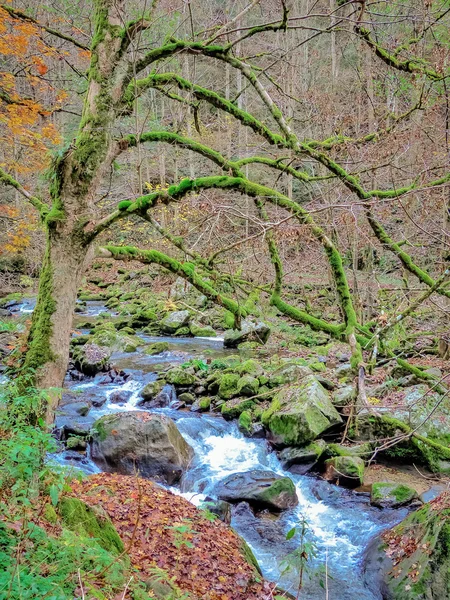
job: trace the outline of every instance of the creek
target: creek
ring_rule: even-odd
[[[308,523],[308,537],[316,546],[317,554],[310,564],[317,573],[308,577],[300,596],[301,600],[381,600],[381,595],[368,589],[364,584],[363,565],[364,552],[371,540],[383,530],[394,525],[405,517],[407,510],[381,510],[370,506],[368,495],[335,486],[317,477],[294,475],[282,469],[275,453],[264,439],[248,439],[239,431],[235,422],[229,422],[210,413],[202,414],[169,408],[155,410],[171,417],[186,440],[195,449],[195,458],[177,488],[168,488],[197,505],[207,496],[211,495],[215,484],[230,474],[256,469],[270,470],[290,477],[295,483],[299,503],[297,507],[277,515],[264,511],[255,515],[246,504],[240,504],[233,508],[232,526],[250,545],[266,578],[277,583],[295,596],[299,578],[294,571],[282,574],[282,559],[298,546],[298,536],[286,542],[286,534],[293,527],[299,527],[303,519]],[[155,356],[146,355],[141,349],[133,353],[114,353],[110,362],[130,375],[127,381],[121,385],[105,382],[104,374],[78,382],[67,379],[65,385],[73,391],[87,392],[94,397],[107,398],[101,407],[93,407],[85,417],[77,417],[76,421],[89,427],[99,416],[121,411],[138,410],[139,392],[149,381],[156,379],[158,372],[170,365],[181,364],[191,358],[209,357],[218,358],[234,352],[224,350],[221,339],[161,337],[140,336],[147,342],[169,341],[169,351]],[[72,451],[65,451],[50,457],[61,465],[72,466],[87,473],[99,472],[99,468],[89,458]],[[114,404],[110,399],[112,393],[118,390],[128,390],[132,395],[125,404]],[[88,302],[85,315],[96,315],[105,310],[101,304]],[[323,587],[325,567],[327,572],[328,597]],[[30,310],[30,303],[26,302],[24,313]],[[57,421],[57,426],[62,426],[64,421]]]

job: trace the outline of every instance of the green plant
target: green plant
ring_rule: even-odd
[[[300,593],[304,585],[305,576],[310,576],[317,574],[317,570],[312,567],[311,562],[317,555],[317,547],[315,543],[311,538],[311,533],[307,522],[302,516],[298,528],[294,527],[286,534],[286,540],[291,540],[298,534],[299,539],[297,548],[286,556],[281,563],[282,575],[292,571],[298,574],[298,582],[296,600],[300,597]],[[320,584],[323,588],[323,582],[319,581]]]

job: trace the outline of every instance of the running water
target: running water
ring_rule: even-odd
[[[380,600],[382,596],[370,591],[364,586],[361,569],[364,550],[376,534],[400,521],[406,514],[405,510],[380,510],[369,505],[368,497],[333,485],[314,477],[294,475],[283,470],[276,456],[265,440],[249,439],[243,436],[234,422],[228,422],[217,416],[174,410],[170,408],[156,410],[174,419],[180,432],[195,451],[195,457],[189,469],[183,477],[179,488],[169,488],[197,505],[207,497],[214,497],[214,486],[221,480],[231,474],[256,469],[262,469],[289,476],[295,482],[299,503],[297,507],[277,515],[264,511],[255,516],[246,504],[239,505],[233,509],[232,525],[249,544],[253,550],[265,577],[295,595],[298,588],[298,575],[292,570],[283,574],[283,559],[298,547],[298,535],[286,542],[286,534],[293,527],[299,527],[303,519],[308,523],[307,539],[315,544],[318,553],[309,566],[314,574],[307,577],[299,597],[303,600],[325,599],[323,568],[327,566],[328,600]],[[185,338],[153,338],[142,336],[146,342],[169,341],[169,351],[155,356],[148,356],[139,350],[135,353],[113,355],[113,364],[131,374],[125,384],[102,383],[102,373],[86,383],[68,382],[71,390],[91,391],[95,397],[102,396],[107,399],[101,407],[92,407],[87,417],[79,418],[79,422],[87,419],[87,427],[102,415],[127,410],[138,410],[139,394],[143,386],[157,377],[157,371],[169,365],[184,362],[193,355],[204,356],[205,351],[217,356],[225,354],[220,340]],[[50,457],[61,465],[77,467],[88,473],[99,472],[99,468],[87,457],[69,451]],[[111,401],[112,392],[120,390],[132,393],[124,404],[116,404]]]

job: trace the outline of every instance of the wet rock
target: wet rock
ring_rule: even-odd
[[[169,394],[164,391],[159,392],[154,398],[147,400],[141,400],[138,404],[139,407],[148,409],[157,408],[164,408],[169,406],[171,402],[171,398],[170,398]]]
[[[268,409],[262,413],[261,421],[270,432],[270,438],[275,444],[290,446],[301,446],[315,439],[332,426],[342,423],[342,419],[331,402],[329,393],[321,385],[313,375],[306,376],[300,385],[294,385],[279,391],[274,397]]]
[[[171,485],[179,480],[182,474],[187,468],[194,455],[193,450],[182,437],[173,421],[164,415],[156,414],[140,411],[132,411],[104,416],[95,422],[91,453],[93,460],[100,464],[105,470],[127,474],[133,474],[137,471],[142,476],[163,481]]]
[[[371,504],[379,508],[396,508],[407,505],[418,498],[416,490],[404,484],[389,483],[377,482],[378,483],[373,483],[371,492],[370,501]]]
[[[198,382],[197,377],[191,373],[184,369],[178,368],[173,368],[168,371],[164,376],[165,382],[172,384],[177,387],[188,387],[192,386]]]
[[[192,405],[190,409],[193,412],[206,412],[210,410],[211,404],[211,398],[209,397],[205,397],[203,398],[197,399]]]
[[[229,399],[233,397],[238,395],[238,387],[240,379],[240,375],[233,373],[227,373],[222,375],[219,382],[218,395],[223,399]]]
[[[181,328],[187,326],[190,318],[190,314],[188,310],[182,311],[175,311],[170,313],[161,321],[160,326],[161,330],[167,333],[173,334],[174,333]]]
[[[76,402],[64,405],[64,411],[66,415],[71,413],[85,417],[89,412],[91,408],[91,404],[87,402]]]
[[[245,342],[257,342],[261,345],[266,343],[271,331],[270,326],[261,321],[257,322],[252,321],[249,319],[243,319],[240,330],[227,330],[224,335],[224,347],[236,347]]]
[[[190,333],[195,337],[217,337],[215,330],[210,326],[206,326],[195,322],[190,323]]]
[[[251,412],[246,410],[241,413],[239,417],[238,425],[239,429],[246,437],[253,438],[262,439],[266,437],[266,432],[264,426],[260,423],[253,423],[252,416]]]
[[[148,383],[140,392],[140,396],[143,400],[145,402],[149,401],[155,398],[161,391],[163,387],[163,381],[156,380]]]
[[[139,346],[143,345],[143,341],[138,337],[134,335],[129,335],[116,330],[112,323],[105,323],[95,329],[95,332],[91,339],[94,344],[107,348],[112,352],[135,352]]]
[[[381,586],[383,597],[392,600],[442,600],[450,597],[450,544],[449,540],[450,524],[450,493],[445,493],[411,513],[398,525],[384,534],[381,540],[378,540],[375,548],[377,552],[376,561],[382,580]]]
[[[258,508],[267,508],[278,511],[294,507],[298,504],[298,500],[295,487],[292,481],[287,477],[282,477],[270,471],[256,470],[245,472],[232,474],[216,485],[214,489],[214,495],[223,500],[234,503],[245,501]]]
[[[85,438],[78,436],[71,436],[67,439],[66,444],[66,446],[68,450],[86,451],[87,447],[87,442]]]
[[[144,349],[144,353],[150,355],[156,355],[169,350],[169,343],[167,342],[156,342],[151,344],[150,344]]]
[[[364,461],[360,458],[356,456],[340,456],[329,459],[325,463],[325,468],[324,479],[345,487],[354,488],[361,486],[363,484],[364,470]]]
[[[238,382],[237,387],[237,391],[238,395],[249,396],[253,396],[257,394],[259,387],[259,381],[257,378],[250,375],[243,375]],[[219,389],[219,396],[220,394],[220,387]]]
[[[130,398],[132,396],[132,392],[128,390],[114,390],[111,394],[109,398],[110,402],[116,404],[125,404]]]
[[[303,475],[310,471],[318,462],[324,453],[327,447],[327,445],[324,440],[320,439],[302,448],[286,448],[279,453],[278,456],[283,468],[292,472],[293,473]]]
[[[215,515],[222,521],[227,524],[230,524],[231,520],[231,504],[225,501],[221,500],[214,500],[208,497],[199,505],[200,510],[206,510]]]
[[[109,350],[94,343],[90,343],[83,346],[76,347],[73,351],[72,357],[76,369],[82,373],[89,376],[93,376],[100,372],[109,370],[109,360],[111,354]]]
[[[179,394],[178,399],[188,405],[192,405],[196,400],[196,399],[195,395],[187,392],[186,392]]]
[[[224,418],[228,420],[234,419],[239,417],[244,411],[251,411],[255,405],[255,401],[251,399],[243,398],[234,398],[222,404],[221,409],[221,413]]]
[[[424,503],[429,502],[434,499],[442,493],[449,490],[448,486],[443,484],[436,484],[421,494],[420,493],[419,499]]]

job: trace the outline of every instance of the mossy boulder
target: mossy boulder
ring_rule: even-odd
[[[88,376],[93,376],[100,372],[109,370],[109,362],[111,354],[111,351],[94,343],[89,343],[82,346],[78,346],[73,350],[72,355],[75,367],[78,370],[82,373]]]
[[[256,322],[249,319],[244,319],[241,324],[241,330],[233,329],[227,330],[224,335],[224,347],[235,348],[245,342],[255,342],[259,344],[265,344],[269,337],[271,330],[270,326],[261,321]]]
[[[250,410],[255,406],[255,402],[253,400],[244,398],[234,398],[223,403],[221,407],[221,413],[224,418],[228,420],[235,419],[239,417],[242,412]]]
[[[297,364],[285,364],[271,373],[268,385],[273,388],[288,384],[299,384],[304,379],[313,373],[309,367]]]
[[[226,373],[221,376],[219,385],[218,392],[219,397],[226,400],[238,395],[239,394],[238,387],[240,379],[239,375],[234,373]]]
[[[196,337],[217,337],[215,330],[210,326],[206,326],[195,322],[192,322],[189,327],[191,334]]]
[[[154,399],[162,390],[164,385],[162,381],[156,380],[148,383],[140,392],[141,398],[146,402]]]
[[[91,455],[94,461],[103,467],[106,471],[133,474],[137,472],[145,477],[161,480],[170,485],[178,481],[188,466],[193,456],[193,450],[182,437],[173,421],[165,415],[148,413],[144,411],[129,411],[103,416],[94,423],[94,430],[91,448]]]
[[[98,506],[92,507],[81,501],[76,498],[70,497],[62,497],[57,507],[63,523],[67,528],[82,536],[95,538],[101,547],[110,552],[117,555],[121,554],[124,550],[124,546],[122,541],[107,514],[103,509]]]
[[[260,363],[254,359],[249,359],[235,366],[234,369],[235,372],[241,375],[251,375],[255,377],[264,377],[264,370]],[[264,383],[268,383],[268,379],[266,376]]]
[[[152,355],[156,355],[169,350],[169,343],[167,342],[155,342],[145,347],[144,352],[145,354]]]
[[[205,412],[210,410],[211,404],[211,398],[209,397],[203,397],[205,398],[201,398],[198,402],[199,409],[201,412]]]
[[[233,474],[227,477],[216,485],[214,489],[214,495],[221,499],[232,503],[236,503],[244,501],[257,508],[268,508],[277,511],[284,510],[296,506],[298,502],[295,486],[290,478],[280,476],[270,471],[255,470],[246,472]]]
[[[372,485],[370,500],[371,504],[380,508],[396,508],[407,505],[418,498],[417,491],[405,484],[377,482]]]
[[[319,439],[302,448],[290,447],[284,449],[279,453],[278,457],[283,468],[292,472],[293,473],[303,475],[313,469],[317,464],[327,449],[326,441]]]
[[[170,369],[164,376],[165,381],[177,387],[189,387],[199,382],[196,376],[184,369],[176,367],[177,368]]]
[[[94,335],[91,338],[91,342],[100,346],[108,348],[112,352],[135,352],[139,346],[143,344],[142,340],[137,336],[127,334],[117,330],[113,327],[102,326],[101,328],[96,328]],[[108,326],[112,324],[104,324]]]
[[[338,456],[325,461],[325,469],[324,478],[329,481],[345,487],[354,488],[358,487],[363,484],[365,465],[363,460],[356,456]]]
[[[172,335],[181,337],[185,336],[189,336],[190,334],[190,330],[188,326],[184,326],[176,330],[176,332]]]
[[[182,311],[175,311],[168,314],[160,323],[160,329],[164,332],[171,334],[174,334],[179,329],[188,325],[190,318],[190,314],[188,310],[184,310]]]
[[[178,400],[188,405],[192,405],[196,400],[196,398],[194,394],[188,392],[184,392],[178,395]]]
[[[450,598],[450,492],[444,492],[443,494],[407,516],[400,524],[383,534],[379,545],[375,564],[382,572],[382,596],[391,600],[442,600]]]
[[[315,439],[332,426],[342,423],[342,419],[332,404],[329,394],[313,376],[307,375],[300,384],[281,389],[274,397],[268,409],[264,411],[261,418],[262,422],[270,432],[270,438],[276,445],[293,446],[301,446],[307,444]]]
[[[336,408],[341,409],[349,405],[356,399],[357,393],[356,387],[350,384],[342,386],[335,391],[332,397],[332,402]]]
[[[237,391],[239,395],[248,396],[253,396],[257,394],[259,387],[259,381],[257,378],[250,375],[244,375],[239,379],[237,387]]]

